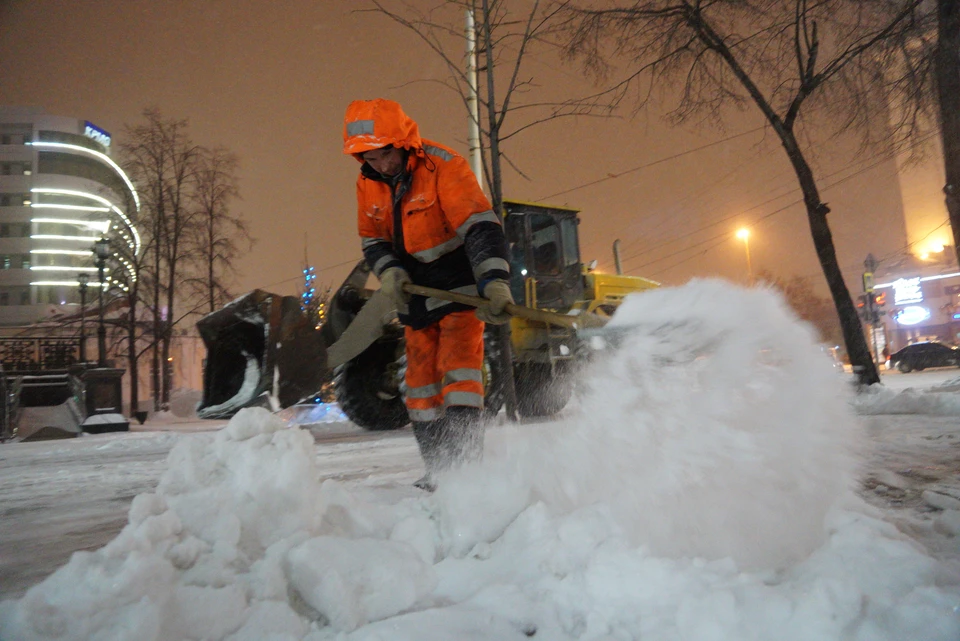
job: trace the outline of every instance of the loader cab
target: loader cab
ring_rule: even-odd
[[[578,236],[579,210],[514,201],[504,201],[504,221],[511,266],[511,288],[515,301],[528,306],[549,309],[566,309],[582,299],[584,290]]]

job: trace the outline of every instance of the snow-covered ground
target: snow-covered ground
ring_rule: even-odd
[[[227,422],[167,422],[160,433],[149,423],[128,434],[97,435],[66,441],[14,444],[0,448],[0,586],[0,639],[11,639],[436,639],[945,640],[960,640],[960,371],[938,370],[906,375],[885,371],[883,388],[855,397],[848,379],[834,373],[809,335],[772,295],[702,280],[630,299],[613,322],[633,329],[592,369],[586,394],[555,422],[489,428],[484,463],[449,474],[432,496],[410,487],[423,470],[410,432],[364,433],[324,406],[301,428],[261,410],[246,410]]]

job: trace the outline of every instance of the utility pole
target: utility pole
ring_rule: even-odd
[[[486,92],[490,170],[488,184],[490,188],[490,200],[494,211],[502,223],[504,215],[499,143],[499,133],[500,123],[497,116],[496,107],[494,70],[496,65],[491,30],[491,11],[488,0],[481,0],[480,7],[482,21],[480,32],[483,38],[485,57]],[[505,411],[508,421],[519,422],[516,390],[514,377],[510,323],[505,323],[496,328],[496,339],[499,346],[501,370],[505,373],[503,384]],[[471,117],[471,122],[476,122],[479,129],[479,119],[475,120]],[[476,18],[471,13],[471,22]],[[471,3],[474,9],[477,4]],[[475,27],[472,32],[476,35]]]
[[[467,76],[469,91],[467,100],[469,113],[468,135],[469,162],[472,171],[476,177],[479,184],[483,187],[482,160],[479,126],[479,113],[475,21],[473,10],[467,8],[465,33],[466,38]]]

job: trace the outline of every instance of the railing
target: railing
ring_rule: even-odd
[[[6,371],[11,372],[18,371],[63,370],[79,362],[79,339],[73,338],[60,338],[38,337],[36,338],[0,338],[0,362]]]

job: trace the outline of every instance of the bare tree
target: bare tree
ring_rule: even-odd
[[[199,147],[193,143],[187,132],[188,124],[186,120],[165,119],[156,107],[144,110],[145,124],[125,128],[126,141],[121,145],[126,171],[142,193],[140,226],[155,240],[146,253],[144,271],[150,285],[149,304],[153,316],[152,329],[155,341],[152,347],[152,391],[156,411],[169,402],[171,372],[167,366],[173,327],[178,320],[175,316],[179,282],[184,279],[183,270],[188,257],[190,230],[195,222],[195,210],[190,207],[192,194],[195,188]]]
[[[900,59],[895,56],[916,32],[922,0],[646,0],[618,7],[590,5],[569,9],[567,54],[602,79],[610,79],[614,60],[628,64],[628,72],[605,93],[619,102],[632,97],[636,109],[650,101],[655,87],[678,86],[678,102],[668,116],[677,124],[696,118],[722,123],[723,107],[755,105],[777,136],[795,173],[802,192],[813,243],[841,325],[848,354],[862,385],[880,381],[856,309],[841,273],[827,216],[831,209],[821,200],[817,178],[807,159],[812,150],[799,131],[805,123],[809,134],[814,128],[814,115],[829,114],[838,131],[856,130],[867,139],[891,130],[887,105],[890,77]],[[902,112],[899,124],[915,123],[913,111]]]
[[[146,264],[153,252],[156,240],[149,227],[142,230],[137,228],[137,219],[120,230],[117,240],[111,249],[118,268],[112,272],[112,283],[116,301],[121,303],[122,312],[111,319],[111,335],[115,340],[115,346],[112,351],[119,356],[126,358],[129,375],[129,393],[131,413],[138,411],[140,398],[139,381],[139,360],[141,355],[154,344],[148,331],[149,327],[141,318],[148,309],[141,304],[142,293],[149,289],[152,278]],[[137,211],[129,195],[124,210],[130,212]]]
[[[239,164],[236,155],[221,146],[211,149],[201,148],[198,153],[195,191],[192,196],[196,210],[196,227],[194,259],[196,275],[187,280],[198,292],[207,312],[213,312],[230,300],[229,286],[229,275],[233,273],[234,260],[243,251],[249,250],[253,243],[245,222],[239,215],[234,215],[230,209],[232,202],[239,197],[236,172]]]

